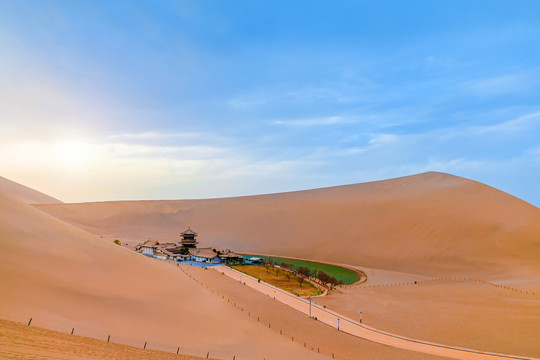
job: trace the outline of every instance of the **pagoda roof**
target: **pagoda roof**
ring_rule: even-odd
[[[181,235],[197,235],[197,233],[190,229],[192,228],[188,227],[188,229],[180,234]]]

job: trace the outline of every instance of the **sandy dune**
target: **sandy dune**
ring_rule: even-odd
[[[76,360],[107,359],[152,360],[199,360],[204,358],[139,348],[76,335],[72,335],[56,331],[26,325],[15,322],[0,319],[0,358],[6,360],[49,360],[53,359]]]
[[[540,332],[540,296],[512,292],[475,281],[453,280],[435,280],[406,285],[349,288],[320,299],[319,303],[346,316],[357,319],[362,310],[364,323],[379,329],[412,338],[450,345],[486,351],[540,358],[540,344],[537,339]]]
[[[273,294],[264,294],[255,290],[213,270],[206,271],[196,267],[187,266],[183,268],[199,286],[206,287],[219,296],[224,296],[237,311],[242,316],[250,318],[266,328],[270,325],[271,329],[282,336],[307,348],[330,356],[334,354],[336,359],[351,360],[364,359],[368,360],[375,359],[386,359],[429,360],[444,359],[441,357],[400,349],[365,340],[339,331],[332,327],[310,318],[298,311],[273,299]]]
[[[15,199],[27,204],[60,204],[63,202],[38,191],[34,190],[22,185],[0,176],[0,182],[1,190],[4,196],[8,196]]]
[[[430,356],[371,343],[333,330],[228,279],[222,279],[216,272],[190,268],[188,272],[200,282],[187,276],[179,267],[139,255],[126,248],[111,244],[114,238],[133,244],[150,237],[168,241],[177,239],[180,231],[189,226],[200,232],[200,240],[203,244],[272,254],[324,260],[358,267],[368,274],[368,286],[459,275],[506,284],[532,291],[540,289],[540,209],[481,183],[439,173],[428,173],[399,179],[290,193],[221,199],[164,201],[136,201],[66,204],[4,179],[0,180],[0,317],[23,321],[32,316],[37,324],[67,332],[74,326],[79,334],[105,340],[109,333],[116,341],[140,347],[146,340],[153,348],[174,352],[179,345],[185,353],[204,357],[208,350],[212,356],[227,358],[308,359],[337,354],[339,359],[436,359]],[[440,281],[417,286],[349,287],[319,301],[352,318],[364,310],[366,324],[406,336],[459,346],[539,357],[540,349],[534,335],[539,332],[540,298],[471,283]],[[262,324],[232,305],[232,301],[267,321]],[[297,335],[294,342],[275,328]],[[311,350],[315,346],[321,347],[320,356]]]
[[[149,237],[158,240],[176,240],[180,231],[189,226],[201,232],[200,241],[207,244],[243,250],[324,260],[332,262],[414,273],[430,276],[449,274],[479,274],[498,280],[519,279],[540,284],[540,210],[525,202],[481,183],[441,173],[426,173],[407,177],[375,182],[288,193],[220,199],[165,201],[132,201],[47,205],[37,205],[41,210],[93,233],[110,239],[118,238],[133,244]]]
[[[238,316],[233,307],[193,282],[175,266],[143,256],[99,238],[50,216],[18,200],[20,194],[7,192],[0,185],[0,298],[0,313],[2,318],[15,320],[33,318],[35,323],[51,328],[66,331],[74,327],[80,335],[103,339],[110,335],[117,342],[141,346],[146,341],[155,349],[174,351],[180,346],[184,353],[205,356],[208,351],[215,357],[246,359],[280,359],[285,358],[310,359],[317,358],[316,354],[288,341],[269,329],[262,328],[250,319]],[[29,190],[21,197],[25,200],[29,198]]]

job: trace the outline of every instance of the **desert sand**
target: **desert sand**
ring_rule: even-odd
[[[255,278],[234,270],[226,266],[218,266],[213,268],[218,271],[249,287],[306,315],[312,315],[319,321],[338,330],[366,340],[400,349],[413,351],[462,360],[490,360],[494,358],[500,358],[515,359],[515,356],[502,353],[494,353],[488,350],[480,350],[431,341],[416,337],[412,338],[405,336],[401,333],[394,333],[370,326],[358,318],[362,316],[358,310],[366,305],[364,301],[349,301],[348,296],[341,299],[348,306],[347,317],[343,311],[335,312],[336,306],[327,306],[328,297],[318,297],[312,298],[311,302],[259,281]],[[433,329],[446,338],[452,335],[450,329],[439,326],[448,322],[440,316],[435,319],[420,324],[421,326]],[[521,335],[525,335],[526,342],[521,339],[521,344],[526,343],[530,346],[535,346],[537,324],[529,322],[530,327],[523,334],[513,333],[514,338],[521,338]],[[459,313],[459,309],[456,305],[450,312],[454,317],[463,322],[473,321],[467,312]],[[423,303],[417,300],[414,307],[416,313],[420,313],[426,308],[425,303],[430,304],[440,311],[441,307],[438,303],[428,300]],[[396,316],[394,321],[398,322],[402,325],[415,326],[419,322],[413,317]],[[393,309],[398,309],[404,302],[400,299],[391,305]],[[381,312],[381,306],[373,302],[373,307]],[[483,329],[476,329],[480,335],[487,335]],[[540,359],[533,357],[526,357],[521,354],[520,359]],[[497,318],[490,323],[500,323],[501,319]],[[400,315],[403,309],[390,313]],[[376,300],[384,300],[384,296],[377,296]],[[466,302],[467,297],[463,297],[461,302]],[[471,301],[473,306],[482,306]],[[523,347],[519,349],[520,353],[524,351]],[[444,301],[440,301],[441,305],[445,306]],[[509,318],[502,316],[503,321]],[[371,315],[370,308],[367,314]],[[481,300],[486,301],[483,297]]]
[[[483,351],[534,357],[540,357],[540,347],[537,336],[540,332],[540,297],[503,290],[480,282],[465,280],[435,280],[404,285],[394,285],[345,289],[320,298],[319,302],[331,309],[354,319],[359,319],[359,311],[363,312],[363,322],[378,329],[411,338],[448,345],[474,349]]]
[[[132,244],[151,238],[160,241],[173,241],[178,239],[178,234],[189,226],[202,234],[199,241],[215,246],[287,256],[292,256],[432,276],[477,274],[501,281],[518,279],[538,285],[540,276],[540,210],[519,199],[481,183],[441,173],[426,173],[396,179],[289,193],[217,199],[166,201],[131,201],[66,204],[36,205],[42,210],[72,224],[109,239],[116,238]]]
[[[339,359],[432,359],[436,357],[376,344],[338,332],[212,271],[190,268],[186,270],[197,282],[177,267],[165,262],[147,258],[112,243],[115,237],[132,246],[149,237],[163,241],[177,241],[179,233],[189,226],[199,232],[201,244],[285,256],[292,256],[357,267],[368,274],[367,284],[345,287],[320,300],[330,308],[353,318],[362,310],[366,324],[409,337],[458,346],[537,357],[540,353],[537,337],[540,312],[540,240],[540,209],[481,183],[440,173],[427,173],[398,179],[281,194],[205,200],[132,201],[65,204],[39,197],[30,189],[17,187],[3,178],[0,184],[0,291],[5,294],[0,301],[1,317],[22,321],[32,316],[46,327],[68,332],[73,327],[80,328],[83,335],[101,339],[110,334],[119,342],[136,346],[148,341],[150,348],[173,351],[181,345],[184,353],[205,356],[207,351],[218,357],[279,358],[314,358],[335,353]],[[477,282],[448,280],[458,276],[512,287],[530,293],[524,294]],[[406,282],[431,280],[417,285],[394,285]],[[237,307],[259,315],[260,322]],[[320,356],[311,350],[315,346],[321,349]]]
[[[413,360],[426,359],[436,360],[444,358],[396,348],[369,341],[338,331],[334,328],[323,323],[312,319],[298,311],[276,300],[271,293],[266,294],[258,292],[243,284],[213,270],[203,270],[197,267],[186,267],[182,270],[189,274],[190,278],[201,286],[210,289],[214,294],[225,297],[228,301],[241,315],[249,318],[267,328],[269,327],[289,341],[293,341],[315,352],[328,355],[337,359],[409,359]]]
[[[77,334],[105,340],[109,334],[114,342],[138,346],[148,341],[149,348],[174,352],[180,346],[185,354],[205,356],[208,351],[213,357],[244,359],[279,359],[291,357],[301,359],[315,359],[317,355],[265,328],[248,318],[241,317],[230,305],[193,282],[174,265],[148,258],[106,241],[52,217],[18,199],[34,198],[30,188],[25,194],[5,192],[0,185],[0,313],[2,318],[23,321],[33,318],[34,324],[62,331],[77,330]]]
[[[24,203],[29,204],[59,204],[63,202],[59,200],[35,190],[22,185],[0,176],[1,191],[4,195],[18,200]]]
[[[164,360],[198,360],[204,358],[192,356],[140,348],[94,339],[26,325],[15,322],[0,319],[0,358],[7,360],[46,360],[55,359],[76,360],[109,359],[151,360],[155,359]]]

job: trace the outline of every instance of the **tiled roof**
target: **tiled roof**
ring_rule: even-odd
[[[218,256],[216,252],[215,252],[210,248],[201,248],[199,249],[195,248],[189,248],[189,253],[194,256],[212,259]]]
[[[144,246],[147,247],[155,247],[160,244],[159,243],[159,242],[155,240],[150,240],[150,239],[143,242],[138,245],[140,247]]]

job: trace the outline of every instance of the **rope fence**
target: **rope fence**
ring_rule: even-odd
[[[341,284],[339,287],[343,290],[361,288],[359,289],[376,288],[384,287],[405,286],[418,285],[427,284],[435,282],[447,281],[458,282],[467,282],[474,283],[491,286],[497,288],[521,294],[534,296],[537,295],[534,290],[524,290],[501,284],[484,280],[464,277],[439,277],[425,280],[421,280],[401,282],[386,283],[382,284],[362,285],[346,285],[344,288]]]
[[[192,349],[177,345],[173,347],[169,344],[163,344],[137,340],[117,334],[104,332],[100,329],[79,325],[75,326],[67,326],[65,320],[61,322],[48,321],[30,316],[11,315],[3,314],[2,318],[23,324],[53,330],[72,335],[76,335],[119,344],[137,347],[144,349],[165,351],[170,353],[194,356],[202,358],[210,358],[212,352]],[[192,265],[188,267],[170,261],[157,259],[175,267],[197,284],[229,304],[239,312],[250,318],[256,318],[260,325],[273,331],[308,350],[338,359],[338,352],[334,349],[322,348],[318,345],[300,337],[279,326],[273,326],[270,319],[266,319],[260,314],[256,314],[245,305],[230,297],[224,292],[220,292],[204,283],[197,278],[188,270]],[[286,291],[262,282],[260,284],[268,288],[267,296],[272,298],[270,295],[273,291],[273,299],[276,300],[276,295],[290,297],[305,304],[311,311],[316,310],[330,315],[338,319],[337,324],[329,323],[314,316],[310,317],[340,330],[340,321],[348,326],[357,326],[367,330],[410,341],[421,343],[423,342],[406,338],[367,327],[361,323],[334,312],[312,301],[294,295]],[[458,277],[442,277],[433,279],[386,284],[364,285],[357,285],[361,288],[371,288],[415,285],[432,283],[438,281],[467,281],[510,291],[526,295],[536,295],[534,291],[525,291],[505,285],[477,279]],[[257,282],[257,279],[251,276],[228,267],[230,271],[236,272]],[[241,360],[236,354],[232,354],[223,359]],[[307,315],[307,311],[301,311]],[[522,358],[509,356],[518,359]]]
[[[311,344],[309,340],[301,338],[280,328],[273,326],[271,320],[263,318],[260,314],[256,315],[252,312],[247,310],[244,306],[239,304],[238,302],[215,290],[210,288],[202,282],[196,278],[189,272],[179,267],[182,272],[196,283],[219,297],[220,295],[222,300],[226,301],[237,310],[251,318],[256,318],[258,323],[264,327],[270,329],[283,336],[291,339],[291,342],[297,343],[303,347],[319,354],[330,356],[335,359],[335,351],[321,349],[321,347],[314,344]],[[241,273],[245,276],[249,276],[249,275]],[[286,292],[280,289],[279,290],[286,293]]]
[[[73,336],[77,336],[84,337],[111,343],[139,348],[145,350],[153,350],[162,351],[174,354],[191,356],[199,358],[210,358],[211,352],[209,351],[196,350],[182,346],[172,346],[155,342],[134,340],[133,338],[124,336],[111,332],[105,332],[89,327],[83,325],[71,326],[64,326],[53,321],[47,320],[37,317],[29,317],[12,314],[2,314],[1,318],[5,320],[21,324],[26,326],[55,331]],[[233,354],[225,359],[232,359],[234,355],[238,360],[238,356]]]

